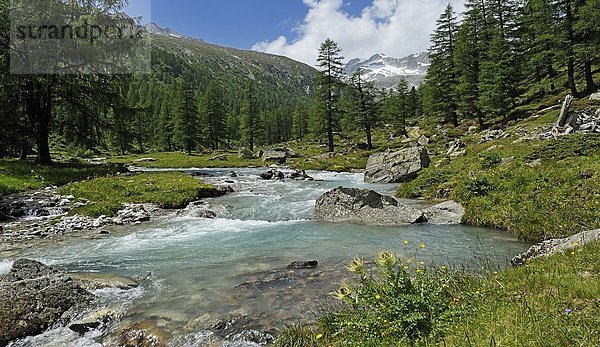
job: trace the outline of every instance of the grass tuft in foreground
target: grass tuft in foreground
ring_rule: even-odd
[[[118,176],[94,179],[70,184],[61,189],[61,194],[74,196],[78,199],[85,199],[91,202],[85,206],[72,210],[72,212],[93,217],[104,215],[110,216],[115,214],[118,210],[122,208],[124,203],[153,203],[163,208],[182,208],[191,202],[205,196],[209,196],[215,192],[216,188],[186,174],[177,172],[167,173],[146,173],[129,176]]]

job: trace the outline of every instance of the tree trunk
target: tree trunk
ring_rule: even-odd
[[[371,127],[369,126],[366,127],[367,142],[368,148],[369,150],[373,149],[372,138]]]
[[[20,160],[27,160],[27,158],[29,154],[29,145],[26,137],[24,137],[21,142],[21,149],[20,156]]]
[[[49,127],[52,117],[52,90],[50,81],[46,81],[47,84],[45,85],[36,81],[28,81],[27,86],[28,95],[26,99],[26,112],[35,131],[37,150],[37,163],[44,165],[48,165],[52,163],[49,145]]]
[[[50,116],[48,113],[44,118],[39,121],[37,127],[37,149],[38,153],[37,162],[42,165],[50,165],[52,162],[49,145],[49,128]]]
[[[592,63],[591,59],[588,59],[585,63],[584,68],[586,84],[587,91],[588,93],[592,93],[597,90],[597,86],[595,83],[593,79],[592,68]]]

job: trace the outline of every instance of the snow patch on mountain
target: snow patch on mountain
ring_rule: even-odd
[[[152,22],[144,26],[144,30],[149,33],[152,34],[156,35],[167,36],[184,39],[194,39],[194,38],[183,35],[175,31],[170,28],[162,28],[155,23]]]
[[[423,81],[430,65],[428,53],[418,53],[402,58],[389,57],[384,54],[376,54],[366,60],[356,58],[349,61],[343,70],[343,76],[346,80],[359,69],[363,69],[365,80],[374,82],[377,87],[386,89],[393,88],[398,84],[401,79],[405,79],[411,87],[420,85]]]

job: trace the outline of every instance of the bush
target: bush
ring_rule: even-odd
[[[473,197],[484,196],[493,190],[494,190],[494,186],[490,182],[487,177],[483,176],[471,176],[469,180],[466,185],[466,190],[469,197]]]
[[[422,262],[419,267],[414,267],[414,257],[403,262],[393,252],[381,252],[375,262],[375,275],[367,273],[365,263],[360,259],[356,259],[348,265],[348,269],[359,277],[359,282],[342,285],[334,295],[348,306],[340,311],[324,315],[318,323],[324,329],[326,337],[344,346],[354,345],[359,346],[396,344],[403,341],[408,344],[413,344],[417,341],[433,338],[442,331],[442,326],[460,311],[454,303],[451,289],[451,275],[444,270],[427,269]]]
[[[481,169],[488,170],[499,165],[502,161],[502,157],[500,155],[493,153],[495,154],[484,154],[480,156],[481,165]]]

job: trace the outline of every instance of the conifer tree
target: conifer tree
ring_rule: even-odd
[[[440,116],[449,117],[452,124],[458,126],[457,107],[457,97],[455,92],[455,88],[458,79],[453,58],[456,44],[457,26],[457,20],[452,6],[449,3],[444,12],[437,21],[437,26],[431,37],[431,44],[430,53],[431,65],[427,74],[426,81],[430,90],[433,103],[430,108]]]
[[[303,104],[297,101],[292,117],[292,138],[301,140],[302,141],[308,132],[308,119],[307,114],[308,112]]]
[[[178,82],[178,94],[175,109],[176,107],[176,116],[177,118],[175,130],[175,139],[184,149],[188,155],[191,155],[193,150],[195,150],[199,142],[200,133],[199,124],[199,119],[197,103],[195,94],[189,83],[181,79]]]
[[[481,64],[487,49],[487,43],[485,39],[488,35],[486,26],[487,20],[484,15],[486,8],[485,2],[477,0],[471,0],[466,3],[466,11],[464,14],[465,18],[458,31],[455,50],[453,59],[457,69],[458,78],[455,87],[458,102],[457,105],[457,110],[464,118],[477,118],[481,130],[484,126],[483,114],[479,108]]]
[[[340,82],[339,80],[342,72],[344,58],[340,55],[342,50],[335,41],[328,39],[320,45],[320,47],[317,61],[320,68],[319,81],[317,94],[322,103],[318,103],[325,107],[326,127],[328,148],[329,152],[335,152],[334,137],[334,131],[338,109]]]
[[[584,74],[587,92],[591,93],[596,90],[598,86],[593,79],[593,73],[592,68],[594,63],[598,63],[600,59],[600,0],[586,0],[578,10],[578,19],[574,28],[575,32],[581,41],[576,47],[577,54],[583,62]]]
[[[202,136],[203,140],[208,146],[214,150],[219,149],[219,144],[223,142],[226,135],[225,110],[223,105],[221,93],[217,84],[212,80],[207,87],[202,97],[200,104],[200,111],[202,122]]]
[[[242,142],[247,145],[250,151],[254,151],[254,147],[260,134],[261,122],[256,100],[254,81],[250,81],[247,86],[245,91],[244,98],[240,112],[240,128],[242,136]]]
[[[350,103],[350,109],[349,111],[355,123],[360,125],[365,132],[366,136],[368,149],[373,149],[372,134],[372,130],[377,124],[379,116],[379,105],[376,99],[376,95],[377,91],[372,82],[366,82],[364,79],[364,70],[359,69],[350,78],[348,87]]]

